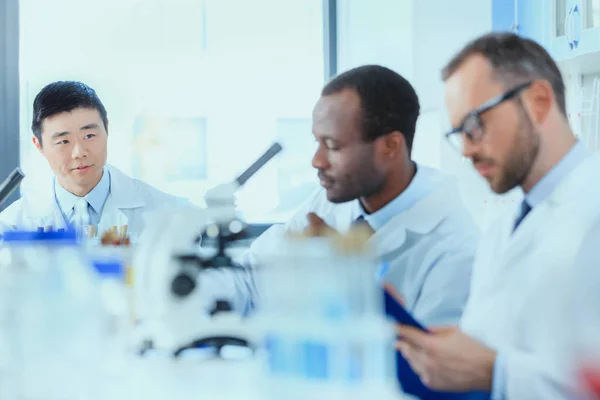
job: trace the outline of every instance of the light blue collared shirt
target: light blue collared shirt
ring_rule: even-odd
[[[525,195],[525,200],[529,205],[533,209],[549,197],[562,180],[572,171],[590,154],[583,142],[577,141],[570,151]],[[503,353],[498,351],[493,371],[492,392],[492,400],[502,400],[506,399],[506,360]]]
[[[369,214],[363,208],[359,200],[355,200],[356,209],[354,213],[357,217],[357,219],[362,217],[369,225],[372,229],[376,231],[385,225],[394,217],[410,209],[413,205],[429,195],[433,189],[428,176],[426,170],[419,168],[415,162],[414,164],[416,171],[415,175],[405,190],[382,208],[373,213]],[[375,276],[376,281],[380,282],[388,271],[389,267],[389,263],[383,262],[378,269]]]
[[[427,196],[431,193],[433,189],[428,178],[426,170],[419,169],[415,162],[416,173],[412,180],[404,191],[390,202],[380,209],[373,213],[369,214],[363,208],[359,200],[355,201],[357,209],[356,213],[357,217],[362,216],[372,229],[376,231],[389,222],[393,217],[410,209],[413,205]]]
[[[525,199],[532,209],[544,201],[554,190],[563,179],[582,162],[584,158],[588,156],[589,152],[585,145],[581,142],[577,141],[570,151],[565,155],[561,161],[550,170],[525,196]]]
[[[88,210],[90,218],[90,225],[98,225],[101,217],[104,206],[110,192],[110,173],[107,168],[104,168],[102,177],[98,184],[84,197],[88,203]],[[54,183],[55,198],[67,225],[69,225],[68,221],[72,218],[74,211],[74,207],[76,203],[80,198],[64,189],[55,178]]]

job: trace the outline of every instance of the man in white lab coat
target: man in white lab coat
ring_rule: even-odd
[[[572,371],[581,383],[582,399],[600,399],[600,252],[598,248],[600,241],[600,218],[594,223],[595,227],[588,233],[579,250],[578,256],[573,269],[574,278],[568,290],[569,301],[567,303],[568,312],[570,317],[565,324],[560,326],[567,344],[565,356],[572,362]]]
[[[0,229],[36,230],[40,228],[58,230],[70,227],[83,231],[90,225],[95,226],[99,235],[113,227],[127,225],[128,232],[133,236],[139,235],[144,225],[144,219],[147,214],[159,208],[182,204],[184,200],[164,193],[140,181],[130,178],[114,167],[106,165],[107,153],[108,124],[107,111],[93,89],[82,83],[70,81],[58,81],[45,86],[36,97],[33,106],[33,144],[46,159],[54,174],[54,178],[40,186],[27,188],[22,198],[10,205],[0,216]]]
[[[569,344],[562,333],[570,326],[568,289],[573,281],[573,265],[582,240],[600,215],[600,188],[595,183],[600,179],[600,158],[590,155],[585,147],[572,133],[566,115],[564,84],[559,69],[547,52],[535,42],[510,34],[489,34],[473,41],[454,57],[444,70],[446,102],[454,129],[447,135],[474,165],[496,193],[504,193],[519,185],[525,193],[523,202],[513,214],[503,216],[484,236],[475,261],[470,298],[459,327],[438,327],[430,335],[406,326],[399,327],[400,340],[398,347],[428,386],[441,390],[459,391],[478,390],[490,392],[492,399],[572,399],[577,397],[577,383],[569,356],[563,349]]]
[[[244,265],[260,265],[263,256],[271,251],[283,237],[286,231],[302,231],[311,224],[324,223],[341,232],[347,231],[356,221],[365,221],[374,231],[371,241],[387,267],[380,270],[380,278],[403,294],[406,306],[423,322],[429,324],[456,323],[461,315],[468,296],[474,252],[479,240],[479,231],[470,214],[461,201],[456,182],[438,171],[411,161],[411,152],[419,108],[418,98],[410,83],[394,71],[381,66],[369,65],[350,70],[336,77],[325,86],[313,112],[313,134],[318,146],[311,165],[317,170],[322,188],[300,208],[294,217],[283,225],[274,226],[255,241],[245,257]],[[243,308],[260,296],[253,284],[246,285],[239,283],[237,289],[238,308]]]

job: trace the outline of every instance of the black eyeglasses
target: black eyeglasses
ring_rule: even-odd
[[[521,84],[503,94],[491,99],[478,108],[470,112],[463,120],[459,126],[446,133],[445,137],[458,151],[462,153],[464,144],[466,138],[473,143],[477,143],[483,138],[484,132],[484,126],[481,117],[482,114],[496,107],[506,101],[511,99],[531,85],[533,81]]]

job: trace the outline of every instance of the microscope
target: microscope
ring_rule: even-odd
[[[244,268],[234,262],[228,250],[231,245],[245,238],[245,225],[237,215],[235,203],[235,194],[249,179],[282,150],[281,144],[275,143],[257,160],[232,182],[219,185],[209,190],[205,195],[206,208],[187,207],[156,213],[149,221],[137,244],[133,258],[134,278],[134,295],[136,326],[134,337],[134,344],[141,355],[150,350],[166,351],[176,357],[182,354],[185,350],[199,348],[213,348],[219,355],[225,346],[235,346],[253,350],[253,342],[240,314],[235,312],[227,298],[220,298],[217,294],[222,288],[202,286],[204,274],[224,274],[224,285],[228,284],[225,274],[248,273]]]
[[[24,175],[20,168],[16,167],[9,175],[0,185],[0,205],[14,192],[24,178]]]

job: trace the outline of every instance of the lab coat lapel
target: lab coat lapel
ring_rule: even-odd
[[[129,219],[125,212],[118,208],[116,206],[112,195],[109,195],[105,203],[102,214],[99,224],[98,229],[98,233],[101,235],[107,231],[112,227],[115,226],[118,228],[123,225],[129,225]]]
[[[29,217],[32,225],[30,229],[34,230],[40,227],[49,228],[53,230],[62,229],[66,229],[67,225],[62,213],[56,201],[54,190],[54,178],[47,182],[39,185],[36,189],[36,193],[26,193],[26,199]]]
[[[388,259],[390,254],[401,247],[405,243],[407,235],[406,228],[403,226],[394,223],[395,218],[379,230],[375,232],[371,238],[371,242],[376,251],[377,256],[383,259]]]
[[[105,204],[100,224],[101,232],[109,229],[113,226],[129,225],[128,226],[130,232],[136,232],[141,229],[142,223],[142,209],[147,204],[138,191],[135,181],[116,168],[108,165],[111,180],[110,193]]]
[[[409,231],[419,234],[427,234],[433,230],[457,204],[460,201],[458,191],[449,181],[440,185],[428,196],[418,202],[408,210],[395,216],[374,234],[371,240],[376,250],[377,255],[383,258],[398,250],[405,242]]]
[[[505,259],[508,265],[513,264],[527,252],[535,251],[540,239],[545,236],[544,227],[555,219],[564,217],[560,211],[564,205],[571,203],[574,208],[578,203],[582,204],[587,199],[579,199],[578,195],[586,185],[595,178],[588,173],[596,171],[600,168],[600,157],[596,156],[592,157],[588,156],[581,164],[568,174],[566,178],[557,186],[550,196],[532,210],[513,233],[512,228],[517,216],[516,211],[504,237],[508,237],[508,247]]]
[[[506,245],[504,256],[505,264],[505,268],[510,268],[511,265],[517,265],[519,260],[523,257],[523,254],[529,251],[533,251],[536,241],[537,236],[539,236],[538,230],[543,227],[545,217],[547,213],[547,205],[543,203],[532,209],[519,225],[517,229],[513,231],[514,225],[520,210],[515,210],[511,217],[507,218],[504,224],[502,233],[503,241]]]

